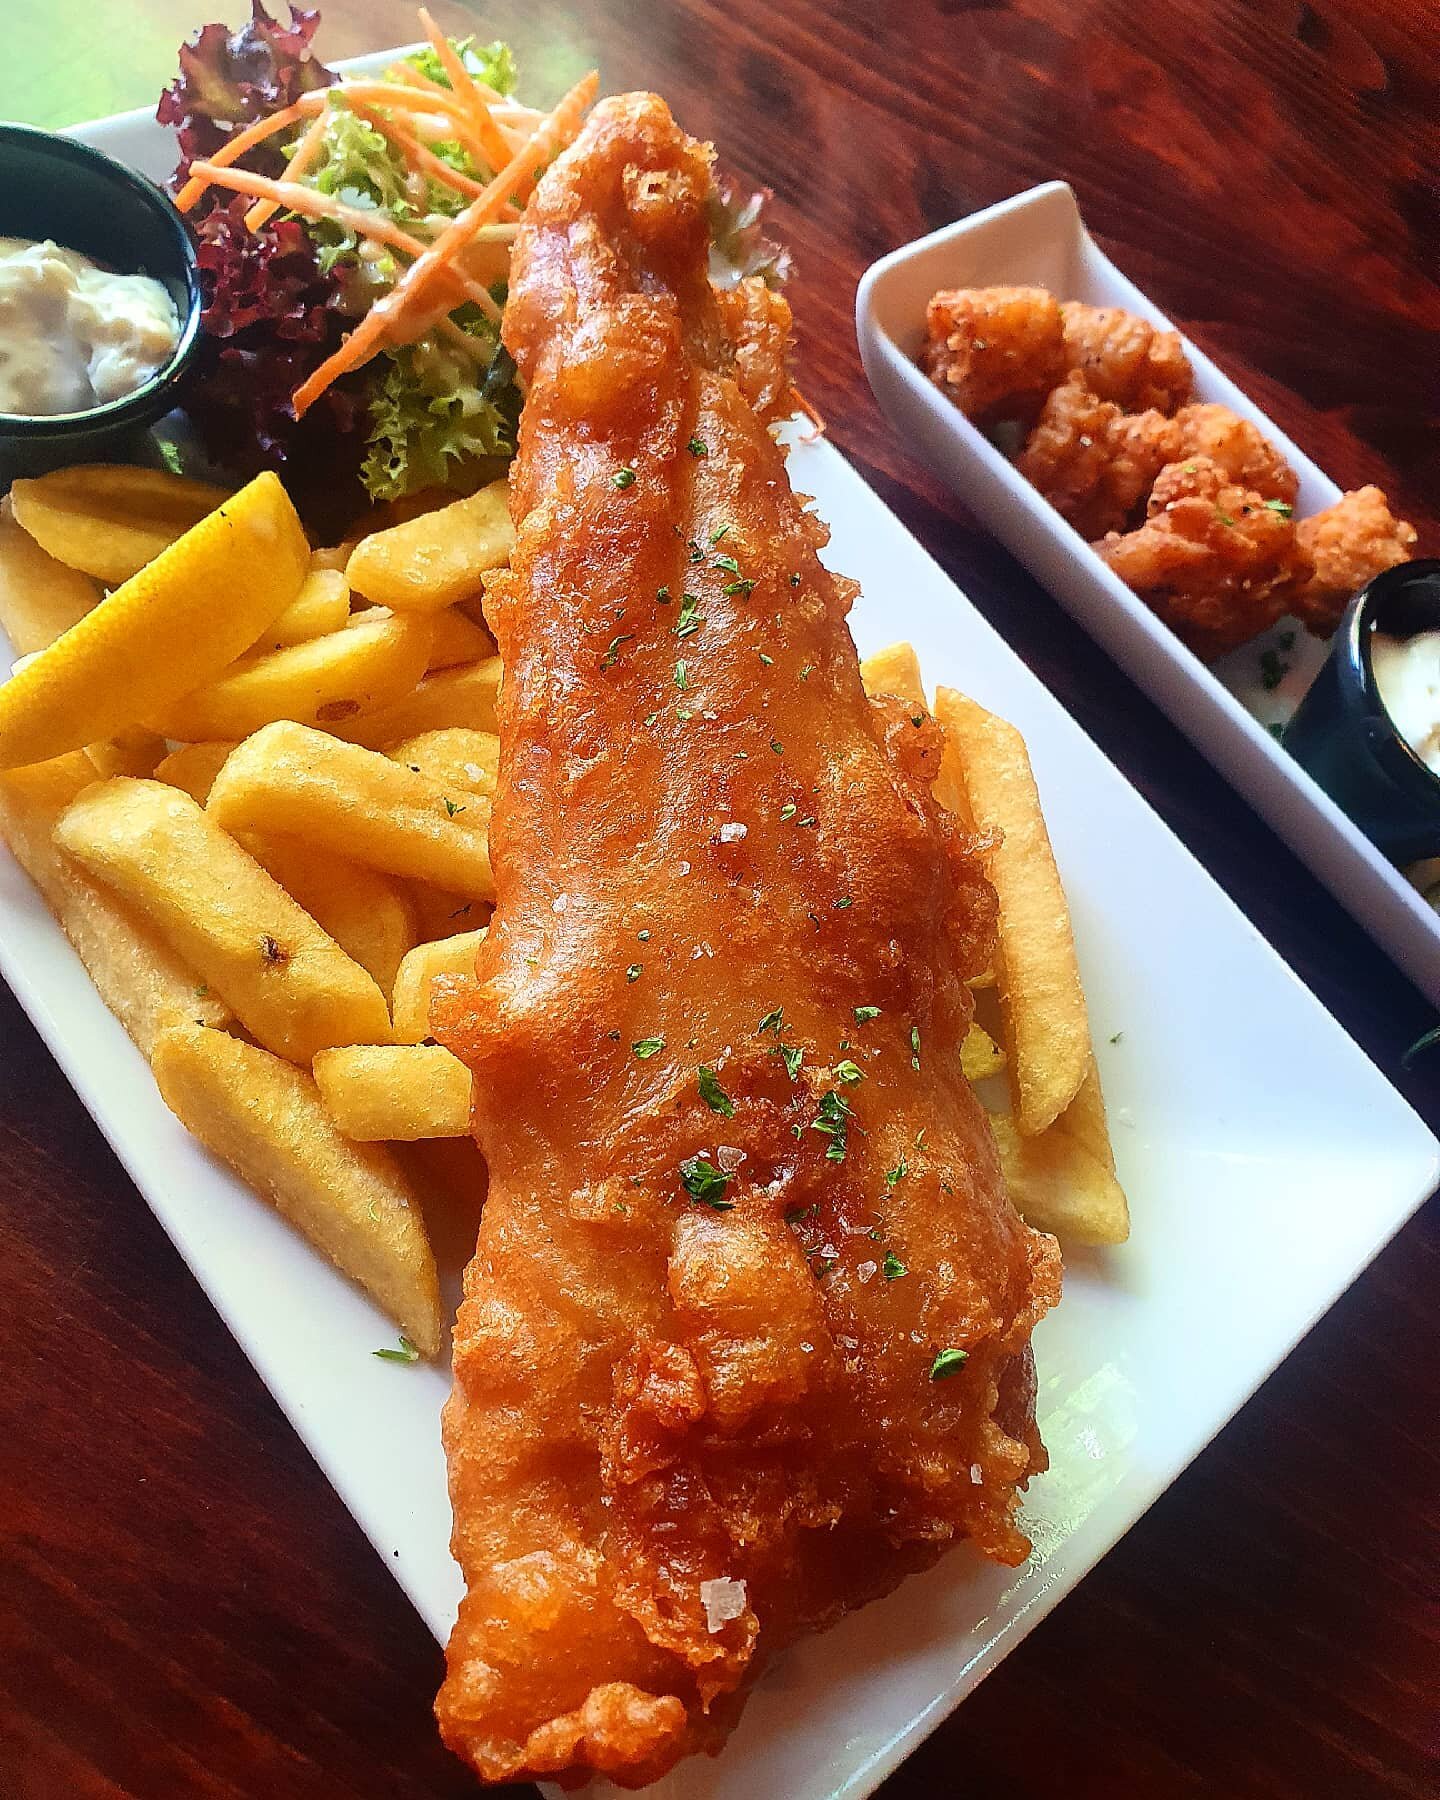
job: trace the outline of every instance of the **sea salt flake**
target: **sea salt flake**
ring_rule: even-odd
[[[706,1610],[707,1629],[710,1634],[718,1633],[728,1623],[744,1614],[747,1603],[746,1582],[725,1576],[701,1582],[699,1589],[700,1599]]]
[[[735,842],[743,839],[747,836],[748,828],[743,822],[727,822],[721,826],[718,835],[720,842],[727,843]]]
[[[724,1174],[734,1174],[746,1160],[746,1153],[736,1146],[719,1145],[717,1149],[717,1164]]]
[[[868,1283],[877,1272],[878,1264],[872,1260],[867,1260],[857,1265],[855,1273],[858,1281],[862,1284]]]
[[[569,896],[561,892],[552,903],[552,911],[557,914],[562,914],[567,910],[569,902]]]
[[[978,1486],[983,1484],[983,1472],[981,1466],[977,1463],[972,1463],[969,1472],[971,1483]]]

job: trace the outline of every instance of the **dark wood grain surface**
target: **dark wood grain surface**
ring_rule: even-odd
[[[851,322],[855,281],[872,257],[1038,179],[1065,176],[1107,250],[1341,483],[1380,482],[1440,552],[1440,13],[1433,0],[686,0],[504,0],[472,9],[435,0],[443,23],[509,38],[542,98],[593,62],[609,87],[653,86],[739,170],[775,187],[777,224],[794,248],[804,384],[834,438],[1432,1124],[1440,1126],[1440,1058],[1402,1072],[1401,1052],[1434,1019],[1407,983],[1172,727],[910,456],[883,421],[862,378]],[[249,1800],[413,1800],[472,1791],[436,1740],[429,1712],[441,1655],[232,1342],[9,995],[0,997],[0,1796],[13,1800],[234,1796]],[[1433,1205],[1411,1224],[1142,1523],[883,1788],[887,1800],[1159,1800],[1199,1794],[1237,1800],[1417,1800],[1440,1793],[1440,1650],[1437,1646],[1440,1216]],[[113,104],[142,104],[166,73],[170,44],[208,12],[193,0],[59,2],[6,20],[5,111],[55,124],[65,97],[125,78]],[[330,0],[321,47],[336,57],[412,37],[412,17],[400,0]],[[69,30],[59,65],[40,14]]]

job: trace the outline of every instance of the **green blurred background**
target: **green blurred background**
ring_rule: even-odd
[[[0,58],[0,118],[53,128],[153,103],[173,73],[178,45],[200,20],[213,14],[192,0],[58,0],[11,0],[4,5],[3,54]],[[221,10],[243,14],[245,5],[229,4]]]

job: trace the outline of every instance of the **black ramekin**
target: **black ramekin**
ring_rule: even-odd
[[[52,240],[121,273],[142,273],[158,279],[171,294],[180,322],[180,337],[171,359],[135,393],[82,412],[35,417],[0,413],[0,482],[72,463],[128,458],[140,433],[175,405],[177,386],[198,344],[201,302],[194,247],[184,221],[168,197],[151,182],[101,152],[68,137],[17,124],[0,124],[0,236]]]
[[[1372,668],[1371,645],[1376,630],[1402,640],[1440,626],[1440,560],[1419,558],[1381,573],[1352,600],[1332,641],[1330,654],[1282,735],[1282,744],[1389,859],[1401,864],[1440,854],[1440,779],[1399,734],[1382,701]]]

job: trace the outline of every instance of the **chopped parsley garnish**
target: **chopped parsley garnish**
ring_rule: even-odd
[[[815,666],[808,664],[801,667],[799,671],[799,678],[802,682],[807,681]]]
[[[814,1254],[810,1260],[811,1270],[816,1279],[821,1279],[831,1271],[838,1260],[837,1256],[820,1254]]]
[[[1402,1070],[1408,1071],[1423,1053],[1440,1042],[1440,1027],[1436,1027],[1424,1033],[1409,1046],[1401,1056],[1400,1063]]]
[[[659,1036],[633,1041],[632,1046],[633,1054],[640,1060],[648,1060],[665,1048],[665,1039]]]
[[[1109,1041],[1110,1045],[1118,1045],[1122,1040],[1124,1035],[1123,1030],[1116,1032],[1110,1036]]]
[[[756,585],[755,579],[739,578],[725,585],[723,591],[726,596],[738,596],[742,598],[748,598]]]
[[[699,565],[703,560],[703,551],[697,540],[688,540],[689,561],[691,565]]]
[[[770,749],[777,755],[783,755],[783,746],[778,740],[772,739],[769,745]]]
[[[611,668],[617,660],[620,646],[625,642],[633,640],[635,633],[622,633],[613,637],[602,657],[599,665],[602,671]]]
[[[968,1354],[964,1349],[948,1348],[938,1352],[930,1368],[929,1377],[930,1381],[937,1381],[947,1378],[962,1369],[968,1360]]]
[[[1217,505],[1215,508],[1215,514],[1222,524],[1228,527],[1234,527],[1236,522],[1234,518]]]
[[[902,1277],[908,1273],[907,1267],[893,1251],[887,1251],[882,1268],[885,1281],[893,1281]]]
[[[792,573],[789,578],[789,584],[792,589],[797,588],[801,585],[801,577],[799,573]]]
[[[637,932],[637,940],[643,942],[648,942],[651,936],[651,932],[647,927]]]
[[[384,1348],[373,1351],[372,1355],[381,1360],[403,1364],[413,1364],[419,1360],[420,1354],[414,1343],[404,1334],[398,1338],[398,1348]]]
[[[887,1186],[894,1188],[909,1172],[908,1163],[903,1153],[897,1163],[885,1172],[885,1179]]]
[[[834,1090],[828,1090],[821,1100],[816,1118],[811,1123],[810,1129],[828,1137],[830,1141],[825,1153],[827,1160],[842,1162],[846,1155],[848,1122],[853,1115],[851,1108]]]
[[[848,909],[853,906],[854,902],[852,897],[847,896],[839,899],[834,903],[835,909],[840,910]]]
[[[447,816],[452,818],[467,809],[462,805],[458,805],[448,797],[443,797],[443,803],[446,810]]]
[[[667,584],[657,589],[656,598],[658,604],[670,604],[673,598],[671,591]]]
[[[760,660],[763,666],[769,667],[773,665],[773,658],[762,650],[757,652]]]
[[[912,1026],[910,1033],[910,1042],[912,1053],[911,1059],[913,1068],[918,1071],[920,1067],[920,1035],[918,1026]]]
[[[762,1034],[768,1030],[778,1031],[782,1029],[783,1023],[783,1008],[777,1008],[761,1019],[757,1027],[757,1035]]]
[[[673,681],[676,688],[683,691],[689,687],[689,672],[687,663],[682,659],[675,663],[673,673]]]
[[[797,810],[795,802],[787,802],[782,808],[779,816],[782,821],[787,821],[795,817]]]
[[[624,467],[617,471],[612,478],[613,485],[618,489],[624,490],[629,488],[636,481],[636,474],[632,468]]]
[[[1271,499],[1264,502],[1265,507],[1283,518],[1290,519],[1293,515],[1294,509],[1292,504],[1278,499]]]
[[[730,1177],[699,1155],[684,1160],[680,1166],[681,1185],[692,1198],[714,1210],[733,1210],[733,1203],[724,1198]]]
[[[881,1015],[881,1009],[877,1006],[869,1005],[867,1006],[858,1006],[853,1009],[853,1017],[857,1023],[866,1023]]]
[[[833,1071],[836,1078],[843,1084],[849,1086],[856,1085],[865,1079],[864,1073],[852,1060],[846,1059],[836,1064]]]
[[[740,573],[738,562],[732,555],[724,554],[715,559],[715,566],[729,573],[737,575]]]
[[[796,1080],[804,1058],[804,1051],[802,1047],[779,1044],[776,1048],[784,1063],[788,1076],[792,1082]]]
[[[638,963],[633,963],[627,967],[626,974],[627,983],[632,983],[638,979],[642,973],[642,965]]]
[[[1259,664],[1262,686],[1267,691],[1275,691],[1289,671],[1290,665],[1283,661],[1276,649],[1268,648],[1261,653]]]
[[[689,453],[696,458],[708,455],[708,446],[696,436],[692,436],[687,446]]]
[[[697,1082],[700,1095],[711,1111],[725,1118],[732,1118],[735,1113],[734,1103],[722,1088],[713,1070],[702,1066],[697,1070]]]
[[[1272,721],[1266,728],[1268,732],[1276,741],[1280,741],[1283,737],[1285,727],[1283,723],[1276,721]]]
[[[712,546],[718,544],[727,536],[731,529],[731,524],[727,522],[718,527],[709,540]]]
[[[700,601],[697,595],[687,592],[682,594],[681,609],[674,630],[676,635],[683,638],[699,630],[705,622],[704,616],[699,612]]]

